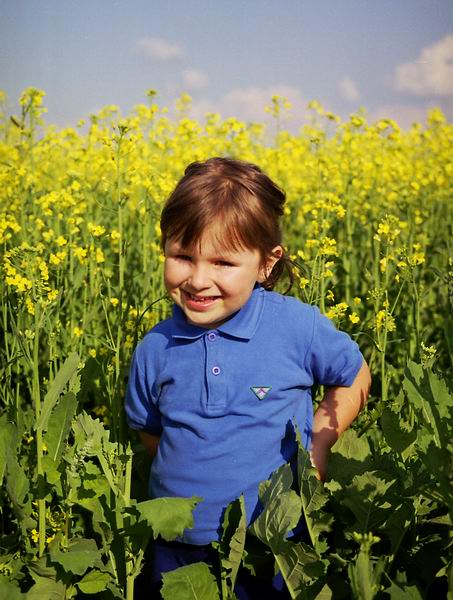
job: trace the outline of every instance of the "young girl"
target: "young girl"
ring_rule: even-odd
[[[295,456],[296,446],[293,422],[297,422],[305,447],[309,448],[320,478],[324,478],[330,448],[357,415],[366,400],[370,383],[369,370],[358,348],[346,333],[339,332],[317,308],[271,291],[289,263],[285,255],[279,223],[285,199],[284,193],[257,166],[228,158],[212,158],[203,163],[190,164],[163,209],[161,220],[162,244],[165,255],[164,285],[174,302],[173,316],[154,327],[137,347],[132,361],[126,404],[128,423],[154,458],[149,479],[150,497],[182,497],[199,496],[204,499],[194,511],[194,529],[186,530],[181,541],[154,545],[154,576],[192,562],[210,559],[209,543],[219,539],[224,508],[243,493],[249,523],[259,515],[258,484]],[[313,418],[311,389],[315,383],[329,387]],[[255,580],[248,591],[237,586],[238,597],[251,598],[260,594]]]

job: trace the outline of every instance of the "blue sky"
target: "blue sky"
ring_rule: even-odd
[[[370,119],[392,117],[405,127],[415,120],[423,120],[429,107],[440,106],[451,121],[453,117],[453,0],[0,0],[0,88],[7,92],[13,112],[21,91],[30,84],[46,91],[47,120],[62,126],[71,125],[107,104],[117,104],[125,114],[136,104],[145,101],[145,91],[151,87],[158,91],[157,104],[171,108],[182,91],[188,92],[193,98],[192,115],[201,119],[206,112],[220,112],[224,117],[233,116],[247,120],[265,121],[264,107],[274,93],[286,96],[293,103],[292,118],[286,126],[296,131],[306,117],[306,105],[311,99],[319,100],[326,108],[344,117],[364,106]]]

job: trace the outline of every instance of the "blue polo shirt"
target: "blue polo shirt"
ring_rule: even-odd
[[[150,497],[182,497],[199,496],[205,499],[194,510],[194,528],[185,531],[182,541],[192,544],[207,544],[218,539],[225,507],[243,493],[249,523],[259,514],[258,485],[280,466],[291,459],[296,449],[293,421],[297,421],[305,447],[309,447],[313,417],[311,387],[316,383],[332,386],[350,386],[362,364],[363,358],[356,343],[346,334],[337,330],[315,307],[307,305],[294,298],[267,291],[257,284],[246,304],[232,318],[214,330],[189,325],[182,310],[175,305],[171,318],[160,323],[149,332],[135,350],[131,367],[126,400],[126,412],[130,428],[161,435],[158,451],[151,468],[149,486]]]

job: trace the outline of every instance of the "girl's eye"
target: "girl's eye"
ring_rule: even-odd
[[[231,267],[233,266],[233,264],[227,261],[217,261],[218,266]]]
[[[191,257],[187,255],[180,254],[175,257],[179,260],[186,261],[190,261],[191,259]]]

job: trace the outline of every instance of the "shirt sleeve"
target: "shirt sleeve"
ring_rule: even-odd
[[[357,344],[344,332],[339,331],[329,319],[320,313],[318,308],[312,306],[314,314],[312,340],[305,361],[306,368],[311,374],[315,383],[330,386],[350,386],[353,382],[364,361],[363,357]]]
[[[141,348],[139,344],[133,355],[130,369],[126,395],[125,409],[128,425],[135,430],[144,430],[154,434],[160,434],[162,430],[160,413],[156,405],[157,399],[156,370],[152,365],[152,360],[142,361],[141,356]]]

